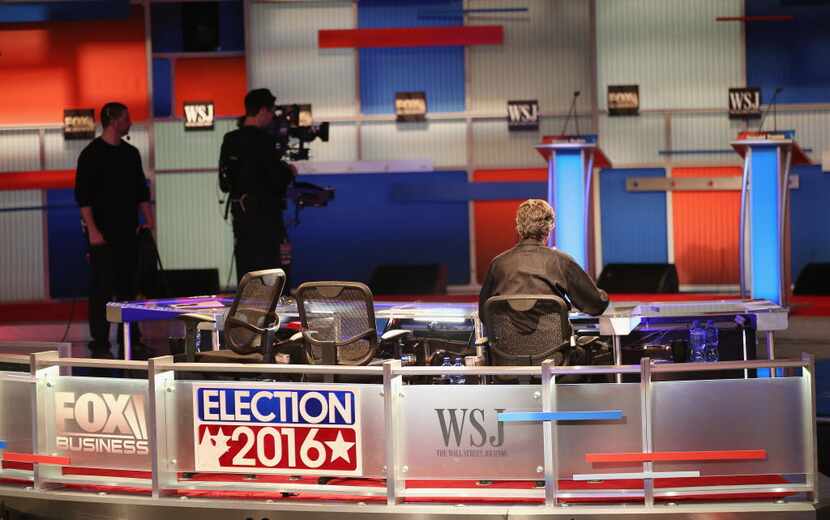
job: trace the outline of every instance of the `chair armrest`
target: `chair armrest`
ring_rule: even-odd
[[[488,344],[489,343],[489,339],[486,337],[481,337],[475,341],[475,346],[483,346]]]
[[[301,342],[304,338],[304,333],[301,331],[294,334],[287,340],[285,341],[290,342]]]
[[[177,315],[176,319],[183,321],[188,324],[212,323],[216,323],[216,319],[212,316],[194,313],[186,313],[186,314]]]
[[[394,329],[385,332],[381,337],[381,341],[391,341],[401,339],[413,335],[413,331],[409,330],[401,329]]]

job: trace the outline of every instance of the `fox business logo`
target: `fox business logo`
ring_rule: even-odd
[[[395,100],[395,110],[397,121],[424,121],[427,110],[427,105],[426,94],[423,92],[397,92]]]
[[[94,137],[95,130],[94,109],[64,109],[64,138],[69,140],[74,139],[90,139]]]
[[[185,102],[183,107],[185,116],[185,130],[196,130],[213,129],[214,125],[214,106],[213,102]]]
[[[129,455],[147,455],[149,451],[148,433],[145,415],[145,398],[143,394],[84,393],[79,395],[74,392],[55,392],[55,409],[57,425],[56,445],[58,449],[73,452],[98,453]]]
[[[616,86],[608,85],[607,99],[609,115],[637,115],[639,111],[640,102],[638,85],[620,85]]]

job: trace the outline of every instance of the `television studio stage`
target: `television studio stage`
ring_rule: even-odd
[[[812,357],[776,359],[773,335],[788,328],[790,311],[785,244],[786,191],[779,188],[798,146],[792,139],[753,134],[733,143],[746,159],[742,214],[752,221],[748,250],[741,250],[745,296],[718,299],[683,295],[654,295],[642,301],[615,301],[601,317],[570,313],[569,320],[580,337],[609,339],[607,363],[564,367],[550,359],[534,366],[485,366],[488,349],[476,303],[460,301],[379,301],[337,298],[340,293],[313,286],[316,296],[300,289],[294,299],[282,295],[282,283],[272,283],[271,308],[254,309],[264,299],[245,292],[256,276],[243,281],[236,297],[205,296],[108,304],[107,320],[124,325],[125,359],[105,360],[67,357],[62,344],[5,344],[0,359],[0,440],[3,446],[0,491],[4,507],[50,518],[57,506],[63,518],[196,518],[200,519],[355,518],[533,517],[594,518],[653,515],[678,518],[818,518],[821,481],[817,460],[815,363]],[[550,200],[558,212],[557,245],[588,267],[591,257],[587,206],[595,160],[605,160],[593,136],[552,139],[538,147],[549,163]],[[187,324],[187,337],[181,354],[131,361],[130,330],[137,322],[180,319]],[[296,364],[261,347],[241,349],[231,330],[260,331],[239,325],[244,312],[276,315],[278,324],[264,335],[263,345],[292,336],[317,355],[317,363]],[[696,322],[720,333],[720,361],[673,362],[669,346],[686,337]],[[360,359],[345,355],[357,336],[378,341],[384,359]],[[449,366],[434,361],[439,350],[466,361]],[[360,308],[368,326],[354,328]],[[764,360],[755,351],[761,338],[766,346]],[[771,217],[760,206],[780,208]]]

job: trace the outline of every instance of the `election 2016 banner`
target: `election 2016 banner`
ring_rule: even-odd
[[[269,383],[233,383],[196,384],[193,388],[195,471],[209,471],[303,475],[362,475],[362,454],[360,420],[360,389],[352,386]]]

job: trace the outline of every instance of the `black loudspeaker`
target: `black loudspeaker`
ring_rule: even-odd
[[[674,264],[645,264],[611,263],[604,267],[597,282],[599,287],[610,293],[679,293],[679,285],[677,272]]]
[[[830,295],[830,263],[808,263],[799,274],[794,287],[793,294],[798,295]]]
[[[219,48],[219,11],[218,2],[184,2],[182,6],[182,13],[181,24],[183,40],[183,47],[185,52],[192,52],[215,51]]]
[[[164,274],[169,297],[211,295],[216,294],[220,291],[219,273],[218,269],[187,269],[165,270]]]
[[[373,272],[369,284],[373,294],[389,295],[400,294],[446,294],[447,284],[447,270],[445,265],[437,264],[426,264],[422,265],[379,265]]]

